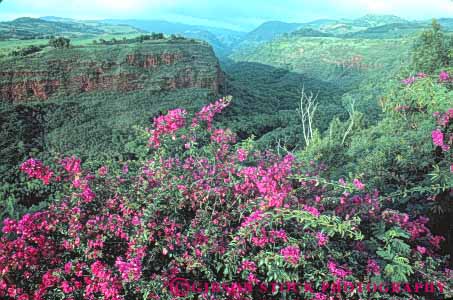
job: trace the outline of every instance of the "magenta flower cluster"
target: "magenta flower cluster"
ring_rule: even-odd
[[[447,82],[451,81],[451,78],[448,72],[444,70],[440,72],[439,77],[439,82]]]
[[[411,214],[383,206],[378,191],[369,191],[367,185],[358,179],[347,182],[343,179],[334,184],[324,184],[314,179],[327,166],[301,162],[291,155],[280,157],[274,153],[234,147],[236,137],[230,130],[214,128],[212,122],[216,114],[225,108],[228,101],[222,100],[205,107],[194,116],[196,127],[186,121],[188,112],[179,108],[155,119],[150,142],[151,153],[147,159],[118,167],[104,165],[95,171],[87,170],[77,157],[65,157],[54,170],[35,159],[27,160],[20,169],[30,177],[59,187],[55,201],[42,211],[27,214],[18,219],[5,219],[0,238],[0,299],[42,300],[49,299],[105,299],[109,300],[140,299],[173,299],[168,287],[174,278],[190,276],[197,280],[268,282],[275,280],[272,270],[286,278],[291,273],[306,274],[321,282],[327,278],[366,281],[377,275],[385,276],[387,261],[377,254],[376,248],[385,246],[374,234],[371,224],[378,224],[388,230],[396,228],[407,233],[407,238],[401,238],[410,253],[404,256],[411,265],[417,265],[420,272],[411,279],[423,281],[435,276],[447,276],[440,251],[444,237],[433,235],[427,226],[429,219],[416,213]],[[232,289],[218,299],[241,299],[245,295],[238,290]],[[187,151],[186,143],[197,144],[197,151]],[[327,294],[317,293],[314,299],[328,299]],[[441,142],[440,136],[436,135],[436,144]],[[206,121],[206,126],[197,126]]]
[[[299,262],[300,256],[300,251],[299,247],[295,246],[288,246],[280,250],[280,253],[288,263],[295,265]]]
[[[40,161],[32,158],[23,163],[20,167],[20,170],[25,173],[31,178],[38,179],[42,181],[45,185],[48,185],[54,174],[49,167],[42,165],[44,164]]]
[[[400,81],[404,84],[407,85],[411,85],[420,79],[426,78],[429,76],[428,75],[422,72],[414,76],[411,76]],[[439,73],[438,80],[441,83],[447,83],[452,81],[452,77],[450,75],[447,71],[444,70]]]
[[[420,79],[426,78],[427,76],[427,74],[420,72],[415,76],[411,76],[407,78],[402,80],[401,82],[406,85],[410,85],[412,84],[416,81]]]
[[[177,109],[173,110],[170,110],[167,115],[159,116],[154,119],[154,130],[150,130],[151,136],[149,141],[149,145],[156,148],[160,147],[160,137],[165,134],[172,134],[181,128],[185,125],[185,115],[188,113],[183,109]]]
[[[437,120],[438,128],[432,132],[432,140],[434,145],[441,148],[447,158],[452,157],[450,153],[453,145],[453,109],[450,109],[444,113],[437,112],[433,114]],[[450,163],[449,168],[451,173],[453,173],[453,160],[450,159]]]
[[[197,125],[200,121],[204,121],[207,123],[208,129],[211,129],[213,120],[216,115],[222,112],[225,108],[229,106],[231,102],[231,100],[227,98],[222,98],[215,102],[207,105],[202,108],[201,111],[196,114],[197,118],[193,119],[193,123],[192,124],[193,126]]]

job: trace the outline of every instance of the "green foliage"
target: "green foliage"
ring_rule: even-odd
[[[36,53],[42,51],[45,46],[41,46],[31,45],[21,49],[13,51],[11,54],[13,56],[25,56]]]
[[[29,207],[41,202],[48,196],[49,191],[32,186],[25,188],[21,186],[22,178],[18,172],[18,165],[31,156],[51,160],[60,153],[76,154],[90,163],[103,159],[120,161],[137,158],[130,147],[125,149],[124,145],[134,143],[135,137],[131,130],[134,125],[148,126],[154,116],[177,105],[186,107],[189,111],[195,111],[214,97],[214,91],[208,86],[202,87],[203,82],[214,82],[218,77],[217,61],[210,47],[202,43],[187,40],[173,41],[144,39],[143,43],[130,43],[123,45],[95,45],[57,49],[47,49],[22,57],[8,57],[0,61],[2,71],[15,73],[17,76],[1,77],[1,85],[20,85],[28,80],[45,81],[58,81],[60,84],[58,92],[47,91],[49,98],[45,101],[28,94],[24,95],[35,101],[20,103],[1,100],[0,113],[0,185],[5,188],[0,191],[0,211],[10,213],[13,201],[18,213],[26,211],[22,207]],[[106,76],[114,78],[125,71],[137,78],[132,84],[140,84],[143,88],[127,91],[116,89],[106,90],[102,86]],[[193,87],[175,89],[167,88],[167,83],[171,80],[177,81],[182,76],[191,76],[194,82]],[[87,92],[81,91],[80,85],[72,83],[83,74],[101,89]],[[145,69],[140,63],[144,64],[145,54],[151,54],[159,58],[155,61],[160,67]],[[171,64],[165,64],[161,59],[167,52],[186,58]],[[136,55],[138,66],[124,65],[128,55]],[[96,68],[103,68],[103,74],[96,73]]]
[[[150,35],[142,35],[135,37],[131,38],[127,38],[125,37],[120,40],[115,39],[117,38],[113,38],[110,40],[100,39],[99,42],[97,40],[93,40],[94,45],[95,44],[110,45],[127,44],[142,43],[146,41],[157,40],[164,40],[166,39],[163,33],[153,33]]]
[[[386,262],[385,270],[384,268],[385,276],[393,282],[408,282],[408,279],[414,272],[413,268],[410,264],[408,257],[411,251],[410,245],[409,245],[402,239],[409,239],[410,235],[399,227],[395,227],[386,231],[383,236],[378,235],[377,238],[383,242],[382,246],[378,247],[376,254]]]
[[[385,114],[383,120],[376,125],[367,128],[361,117],[354,122],[354,126],[349,135],[342,144],[342,139],[351,120],[344,122],[334,121],[331,125],[330,130],[319,140],[305,150],[303,157],[312,157],[326,162],[332,167],[329,174],[335,178],[351,174],[364,174],[365,178],[374,186],[386,193],[394,192],[400,190],[409,190],[417,186],[432,186],[432,181],[429,175],[436,162],[436,158],[433,154],[433,147],[431,139],[431,133],[435,127],[435,120],[432,116],[435,111],[446,111],[451,104],[450,100],[453,96],[453,92],[448,90],[444,85],[439,85],[432,79],[428,78],[406,87],[396,87],[383,101]],[[439,190],[433,188],[434,192]]]
[[[431,29],[423,32],[420,36],[414,48],[412,66],[413,70],[426,72],[431,74],[443,67],[451,64],[452,60],[450,50],[453,46],[453,37],[449,37],[442,32],[440,24],[435,20],[433,20]]]
[[[240,48],[230,57],[240,65],[245,62],[267,65],[286,70],[291,74],[300,74],[299,92],[302,85],[305,85],[307,91],[316,93],[320,91],[319,100],[320,105],[315,119],[317,123],[316,126],[322,133],[328,128],[333,116],[337,116],[344,121],[347,117],[346,108],[352,99],[355,103],[355,111],[366,113],[365,123],[374,124],[381,118],[381,109],[379,105],[379,101],[389,88],[390,79],[395,77],[401,66],[409,60],[408,52],[413,42],[410,38],[400,39],[355,39],[318,37],[310,38],[293,35],[288,37],[277,39],[265,44]],[[261,76],[244,72],[244,79]],[[272,95],[275,88],[270,90],[268,94]],[[294,100],[299,99],[294,92]],[[258,75],[262,71],[257,68]],[[298,102],[294,101],[293,105]],[[296,126],[294,122],[292,126]]]
[[[432,133],[439,126],[435,116],[448,111],[452,107],[453,91],[449,82],[440,82],[438,72],[422,78],[417,78],[412,84],[404,84],[400,82],[394,82],[381,100],[383,111],[382,120],[374,125],[367,124],[361,115],[352,116],[346,123],[335,119],[331,124],[330,130],[314,140],[312,144],[299,154],[306,161],[313,159],[323,162],[330,167],[323,173],[326,178],[334,179],[360,177],[367,181],[369,185],[382,193],[383,204],[407,210],[411,215],[415,213],[425,213],[433,216],[430,226],[438,233],[445,236],[448,231],[448,224],[453,212],[451,204],[451,191],[453,184],[451,169],[451,155],[433,144]],[[404,258],[408,246],[390,231],[386,244],[377,246],[379,256],[388,262],[384,272],[394,281],[404,281],[415,270]],[[352,128],[347,137],[343,138],[348,128]],[[449,133],[447,124],[444,133],[447,138]],[[451,247],[453,242],[450,238],[446,247]],[[381,240],[385,241],[384,230]]]
[[[291,33],[291,35],[301,37],[332,37],[335,35],[328,33],[323,32],[310,28],[302,28]]]
[[[51,38],[49,41],[49,46],[59,49],[65,49],[70,47],[70,39],[62,37],[57,37],[59,38]]]
[[[331,166],[326,175],[334,178],[347,177],[351,174],[363,176],[372,185],[385,194],[399,193],[401,204],[424,196],[436,196],[453,184],[440,172],[436,170],[439,159],[432,144],[431,133],[436,128],[436,121],[432,114],[447,111],[452,105],[453,92],[449,83],[439,83],[438,71],[449,64],[441,58],[445,50],[439,51],[439,47],[444,47],[445,36],[440,30],[439,25],[434,21],[432,30],[424,32],[416,43],[416,46],[411,60],[422,64],[413,66],[416,72],[423,71],[425,66],[428,70],[434,69],[427,78],[419,78],[412,84],[405,85],[400,82],[392,81],[382,93],[380,103],[383,110],[383,119],[376,124],[368,123],[367,119],[358,115],[345,122],[336,120],[331,123],[330,130],[301,153],[305,159],[314,158]],[[346,139],[343,138],[351,122],[354,124]],[[416,205],[416,209],[427,209],[427,205]],[[444,170],[448,170],[448,166],[443,166]],[[431,56],[430,51],[437,54]]]
[[[289,149],[294,149],[300,146],[303,139],[300,119],[296,111],[300,103],[301,92],[302,88],[318,95],[318,103],[321,108],[315,115],[315,127],[322,131],[326,130],[329,123],[335,116],[344,117],[344,110],[340,99],[343,91],[334,84],[294,72],[264,64],[243,62],[235,63],[230,61],[223,64],[223,69],[227,72],[226,93],[234,96],[234,104],[220,120],[237,132],[240,138],[246,138],[254,135],[257,139],[258,144],[262,147],[275,146],[280,143]]]
[[[423,228],[424,222],[406,224],[422,214],[440,214],[430,225],[443,234],[453,215],[450,192],[453,182],[449,168],[453,158],[432,145],[431,134],[436,127],[435,112],[443,112],[452,107],[453,92],[451,83],[441,83],[436,72],[407,85],[394,81],[385,84],[407,60],[411,38],[387,40],[378,39],[398,26],[380,23],[394,19],[368,17],[351,24],[349,30],[362,26],[381,26],[350,36],[377,36],[369,40],[326,37],[327,33],[311,29],[304,29],[256,48],[242,49],[231,56],[237,61],[223,61],[227,77],[220,91],[235,96],[235,102],[218,121],[238,132],[240,143],[223,148],[208,139],[214,132],[200,133],[197,126],[185,128],[178,141],[173,135],[166,136],[164,146],[154,152],[144,142],[151,134],[143,128],[164,111],[180,106],[193,113],[215,96],[211,83],[219,78],[218,62],[209,46],[172,34],[167,40],[162,33],[132,37],[101,39],[92,46],[71,46],[68,38],[53,38],[49,43],[54,49],[31,45],[0,61],[1,69],[15,71],[19,75],[1,79],[3,84],[20,85],[31,77],[33,81],[56,80],[63,87],[54,93],[50,90],[45,102],[16,103],[3,101],[0,111],[0,219],[7,217],[19,217],[27,212],[40,210],[64,195],[73,200],[80,196],[67,186],[43,186],[37,181],[26,181],[17,166],[31,155],[56,166],[61,153],[80,156],[85,162],[84,170],[107,166],[113,174],[93,176],[97,205],[86,204],[95,219],[106,200],[117,194],[129,209],[137,210],[150,226],[136,232],[133,226],[124,226],[135,240],[147,244],[154,232],[165,232],[162,216],[178,219],[182,234],[189,238],[195,237],[192,220],[210,237],[228,238],[227,252],[221,255],[207,251],[218,244],[212,241],[187,261],[185,248],[168,253],[173,238],[149,245],[152,257],[144,260],[145,272],[168,268],[170,259],[180,264],[190,272],[204,279],[247,279],[249,273],[238,270],[245,258],[257,264],[260,279],[281,282],[304,280],[320,282],[336,278],[327,262],[332,259],[350,267],[353,272],[348,279],[357,280],[371,277],[365,267],[371,255],[382,272],[372,278],[400,283],[440,274],[440,259],[421,256],[416,247],[432,243],[431,236],[413,238],[414,228]],[[261,149],[275,148],[277,155],[266,152],[265,159],[293,151],[305,163],[295,166],[295,177],[275,176],[286,182],[292,207],[263,211],[264,217],[251,227],[239,226],[246,215],[256,210],[262,198],[252,199],[266,186],[281,187],[263,180],[275,177],[266,175],[252,194],[246,185],[244,194],[232,197],[249,166],[266,166],[255,160]],[[422,34],[414,51],[414,71],[435,71],[449,66],[448,41],[434,22],[433,29]],[[301,88],[318,94],[319,110],[315,113],[313,138],[306,149],[297,112]],[[127,284],[123,287],[132,295],[135,287],[143,288],[145,298],[153,291],[162,291],[161,281],[149,282],[148,276],[143,282]],[[280,229],[287,233],[287,240],[256,246],[260,233]],[[201,177],[194,176],[185,167],[170,164],[194,157],[210,168],[193,168],[204,172]],[[398,224],[378,219],[391,208],[407,213],[407,220]],[[241,168],[228,168],[212,177],[202,177],[236,162],[238,150],[252,153]],[[296,246],[308,257],[291,264],[280,250]],[[111,89],[121,83],[103,86],[105,78],[117,78],[125,74],[133,76],[124,89]],[[71,86],[71,81],[81,75],[102,88],[81,90],[80,86]],[[381,194],[357,194],[357,177],[366,182],[367,191],[379,190]],[[321,216],[300,207],[311,201],[322,210]],[[166,63],[163,56],[174,53],[183,59],[174,63]],[[315,234],[325,235],[331,240],[320,247]],[[157,55],[152,68],[145,67],[149,53]],[[119,170],[125,161],[131,166],[131,175]],[[230,156],[219,162],[220,149],[227,149]],[[197,192],[184,195],[184,189],[200,188]],[[222,229],[235,227],[239,230],[226,234]],[[61,222],[61,235],[66,234],[66,222]],[[131,190],[131,178],[141,172]],[[315,171],[304,169],[318,166],[314,161],[322,163]],[[278,172],[281,166],[270,164],[273,171]],[[405,23],[401,30],[411,30],[412,26]],[[20,75],[35,70],[42,71],[32,75]],[[340,178],[355,184],[337,183]]]
[[[406,22],[404,23],[395,23],[382,25],[365,29],[361,31],[348,33],[344,34],[343,37],[348,38],[354,38],[377,39],[387,39],[404,38],[413,36],[417,34],[421,31],[426,28],[425,24],[413,23]]]

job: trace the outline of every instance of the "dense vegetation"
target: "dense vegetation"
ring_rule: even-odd
[[[453,158],[448,144],[451,138],[449,126],[453,95],[451,81],[452,56],[437,55],[433,57],[433,53],[440,54],[447,50],[450,37],[440,32],[437,23],[433,23],[433,28],[423,33],[413,48],[410,66],[402,72],[402,79],[381,98],[383,112],[382,119],[374,126],[366,126],[367,112],[355,112],[346,123],[337,120],[332,123],[330,129],[321,137],[317,137],[300,155],[306,160],[319,160],[331,166],[324,176],[328,178],[337,178],[351,174],[361,174],[362,178],[390,197],[395,197],[394,202],[401,207],[433,216],[430,227],[449,237],[444,250],[453,253],[453,241],[448,223],[452,217],[451,194],[453,168],[451,163]],[[433,150],[431,138],[436,146]]]
[[[368,117],[365,121],[369,123],[374,123],[380,118],[381,110],[379,103],[380,98],[390,87],[390,83],[394,81],[397,74],[409,60],[411,47],[415,41],[411,38],[397,39],[351,39],[331,37],[306,37],[297,30],[293,35],[276,39],[270,42],[257,46],[253,44],[236,50],[231,56],[231,61],[226,63],[224,68],[230,76],[234,78],[234,83],[244,81],[245,85],[253,86],[250,93],[266,95],[267,100],[282,104],[292,118],[284,117],[290,124],[286,125],[282,124],[279,131],[286,136],[288,149],[294,148],[294,136],[300,129],[294,130],[295,123],[301,125],[294,110],[299,107],[300,92],[305,85],[305,91],[318,94],[319,108],[315,114],[316,127],[322,132],[326,130],[334,116],[338,116],[342,120],[348,117],[348,110],[362,111],[367,113]],[[246,97],[238,93],[231,92],[239,103]],[[279,87],[279,82],[284,82],[284,87]],[[260,106],[259,111],[270,106]],[[250,66],[249,71],[244,70],[246,65]],[[268,111],[272,114],[275,107]],[[283,79],[281,74],[287,74]],[[292,136],[287,134],[292,131]]]
[[[243,139],[254,136],[262,147],[275,146],[279,143],[291,149],[302,146],[300,133],[302,127],[297,111],[300,101],[302,89],[317,93],[319,105],[324,108],[316,116],[315,127],[322,131],[326,130],[331,120],[336,116],[345,119],[347,115],[344,110],[341,98],[345,91],[340,87],[330,82],[310,77],[307,72],[303,74],[290,71],[286,69],[258,63],[236,62],[224,62],[223,68],[227,74],[226,92],[234,96],[234,104],[223,116],[221,120],[224,125],[231,128]]]
[[[13,97],[1,100],[0,121],[1,146],[0,165],[0,181],[1,215],[21,212],[18,203],[28,207],[39,202],[47,196],[47,191],[42,191],[32,185],[24,188],[20,183],[23,179],[18,173],[18,165],[30,155],[36,155],[42,159],[50,158],[59,153],[69,153],[77,155],[85,160],[94,161],[107,158],[127,160],[129,156],[128,151],[124,146],[130,139],[135,125],[145,126],[153,116],[173,107],[177,103],[192,111],[199,108],[215,96],[218,77],[218,62],[210,47],[204,43],[185,40],[148,40],[141,43],[129,40],[129,44],[76,46],[65,49],[46,49],[19,59],[12,57],[5,58],[0,63],[6,76],[1,76],[0,83],[19,95],[22,90],[23,100],[16,102]],[[49,82],[42,95],[34,96],[32,88],[22,89],[23,83],[28,81],[37,82]],[[59,83],[53,92],[51,82]],[[4,92],[5,97],[12,94]],[[177,89],[170,87],[174,83]],[[47,99],[37,97],[44,95]]]
[[[211,78],[218,75],[217,60],[207,44],[184,39],[128,38],[81,46],[57,42],[55,49],[37,46],[1,60],[2,70],[48,70],[47,79],[65,75],[68,82],[100,61],[107,75],[134,71],[145,84],[145,90],[94,90],[74,92],[70,87],[37,102],[2,101],[0,113],[1,134],[0,149],[0,202],[3,224],[0,240],[0,299],[137,299],[210,298],[195,287],[192,295],[186,294],[187,282],[176,282],[177,277],[193,282],[229,283],[215,299],[303,298],[325,300],[332,296],[350,299],[403,297],[416,299],[453,297],[453,237],[451,233],[453,177],[453,71],[452,38],[435,22],[418,37],[390,38],[313,37],[320,28],[304,29],[259,45],[243,45],[221,63],[227,78],[217,93],[233,95],[207,104],[215,96],[211,89],[194,87],[166,88],[160,82],[185,73],[190,68]],[[335,280],[368,283],[408,282],[397,290],[331,291]],[[142,70],[147,59],[141,60],[149,49],[160,54],[183,53],[184,63]],[[389,24],[370,16],[348,24],[354,27],[373,26],[373,34]],[[285,286],[273,292],[270,283],[307,282],[313,285],[298,292]],[[57,61],[77,58],[83,58],[67,73]],[[20,84],[29,74],[23,74],[1,80]],[[332,27],[330,20],[314,25]],[[265,285],[265,290],[243,284]],[[433,293],[426,283],[435,282]]]
[[[433,235],[426,225],[429,219],[421,212],[386,200],[371,186],[358,179],[329,182],[319,176],[329,167],[312,163],[305,164],[290,154],[280,157],[270,152],[258,152],[251,141],[235,145],[236,137],[231,131],[213,127],[213,118],[229,104],[229,99],[222,99],[205,107],[190,117],[185,109],[170,110],[167,114],[155,118],[151,129],[142,133],[144,141],[135,149],[138,159],[121,166],[103,165],[96,171],[82,168],[80,159],[68,156],[52,167],[46,166],[40,160],[29,159],[19,168],[32,179],[57,188],[51,206],[46,210],[26,215],[20,220],[5,219],[0,246],[0,265],[2,274],[0,296],[23,299],[83,299],[171,299],[175,297],[214,296],[218,299],[254,299],[275,296],[296,299],[301,296],[325,300],[328,296],[359,297],[403,297],[452,296],[452,275],[439,251],[443,237]],[[449,153],[452,142],[436,136],[450,134],[453,117],[452,110],[439,115],[439,129],[433,130],[433,143]],[[344,288],[344,281],[376,284],[368,288]],[[305,286],[289,288],[287,284],[303,282]],[[441,157],[446,164],[453,163],[451,159]],[[400,284],[389,286],[389,282],[405,282]],[[335,281],[340,281],[340,289],[334,286]],[[212,287],[213,283],[221,284],[221,288]],[[434,282],[432,288],[425,282]],[[203,282],[211,282],[204,288]]]

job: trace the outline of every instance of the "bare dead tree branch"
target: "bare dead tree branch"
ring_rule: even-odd
[[[309,94],[305,92],[305,88],[302,87],[300,100],[299,107],[297,111],[301,120],[303,131],[303,135],[306,147],[308,146],[313,138],[313,119],[316,112],[318,106],[317,99],[319,95],[319,91],[316,95],[311,92]]]
[[[343,146],[347,137],[351,132],[353,128],[354,124],[355,110],[355,102],[356,102],[355,98],[351,98],[351,99],[348,104],[349,104],[348,108],[347,109],[349,116],[349,125],[343,136],[342,143]]]

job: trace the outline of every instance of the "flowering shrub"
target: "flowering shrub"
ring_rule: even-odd
[[[441,162],[449,164],[449,169],[452,174],[453,172],[453,153],[452,149],[453,145],[453,109],[449,109],[447,112],[443,113],[436,112],[434,114],[435,118],[436,116],[438,127],[440,127],[432,132],[432,137],[434,145],[442,149],[442,154],[443,158]]]
[[[33,178],[41,180],[45,185],[49,184],[51,179],[54,174],[53,171],[51,171],[49,167],[42,165],[44,164],[40,161],[32,158],[25,162],[20,166],[20,170],[25,173],[31,178]]]
[[[174,299],[170,285],[175,278],[187,278],[194,281],[267,283],[271,282],[308,281],[319,287],[324,282],[340,280],[367,282],[371,280],[426,282],[436,279],[448,285],[451,276],[439,252],[439,245],[443,238],[432,234],[426,225],[428,218],[418,215],[409,215],[388,205],[375,190],[370,190],[358,179],[336,183],[324,181],[317,175],[327,167],[301,163],[290,154],[280,157],[268,151],[262,152],[236,143],[235,135],[231,131],[212,128],[214,116],[229,104],[229,100],[221,100],[205,107],[187,123],[188,113],[180,108],[154,120],[154,127],[149,133],[150,154],[146,159],[117,170],[104,166],[94,172],[82,168],[76,157],[62,159],[59,169],[52,170],[36,160],[28,160],[21,169],[33,178],[42,180],[44,184],[61,185],[64,192],[47,210],[26,215],[18,220],[7,219],[3,225],[0,243],[0,299]],[[283,291],[246,291],[233,287],[215,295],[216,299],[254,299]],[[306,298],[327,299],[328,292],[303,291]],[[368,296],[367,290],[357,295],[344,291],[339,293],[352,299]],[[286,294],[287,299],[300,298],[300,295]],[[206,294],[198,296],[206,300],[215,296]]]
[[[424,73],[423,72],[419,73],[415,76],[411,76],[402,80],[401,82],[406,85],[410,85],[412,84],[419,79],[422,79],[427,77],[428,76]]]
[[[428,75],[422,72],[420,72],[415,76],[411,76],[400,81],[405,85],[409,85],[408,86],[413,84],[418,80],[423,79],[428,77]],[[443,84],[452,82],[452,79],[448,71],[443,70],[439,73],[438,78],[438,82]]]
[[[439,75],[439,81],[442,82],[450,82],[451,80],[449,73],[446,71],[441,71]]]

